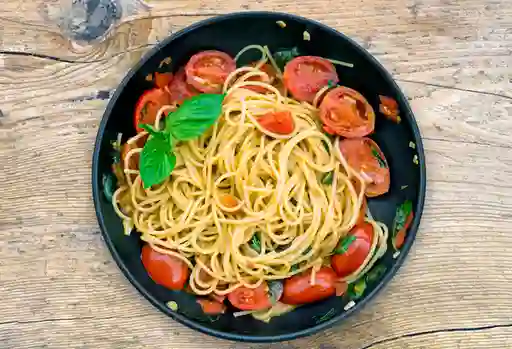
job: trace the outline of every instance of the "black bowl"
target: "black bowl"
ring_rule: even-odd
[[[322,24],[303,18],[287,14],[259,12],[246,12],[220,16],[197,23],[171,36],[156,47],[130,71],[120,84],[108,105],[99,128],[94,151],[92,174],[93,195],[97,217],[107,245],[120,268],[133,285],[156,307],[174,319],[192,328],[211,335],[232,340],[259,342],[283,341],[309,335],[334,325],[360,309],[394,276],[410,249],[417,231],[424,203],[426,180],[425,160],[419,130],[406,98],[387,71],[365,50],[346,36]],[[258,321],[249,316],[235,318],[230,314],[214,317],[204,315],[192,295],[182,292],[171,291],[155,284],[148,276],[140,260],[141,244],[137,232],[125,237],[120,219],[102,193],[102,175],[110,171],[111,157],[111,143],[119,132],[123,133],[125,139],[135,133],[132,118],[135,102],[145,89],[152,87],[151,82],[146,81],[146,76],[158,70],[160,62],[167,57],[173,57],[170,69],[175,70],[186,62],[191,55],[201,50],[214,49],[224,51],[234,56],[240,49],[249,44],[268,45],[271,51],[291,48],[297,46],[302,55],[315,55],[354,63],[354,68],[337,67],[341,84],[356,89],[364,95],[377,111],[379,103],[378,96],[385,95],[395,98],[399,104],[402,122],[397,124],[377,115],[376,132],[371,136],[380,146],[388,160],[391,172],[391,188],[388,194],[369,200],[369,206],[375,218],[385,223],[391,228],[396,209],[405,200],[412,200],[415,217],[399,254],[394,251],[390,241],[388,251],[378,264],[377,268],[381,273],[367,282],[365,291],[347,311],[345,306],[355,298],[350,291],[343,297],[334,297],[318,303],[303,306],[283,316],[272,319],[270,324]],[[176,301],[179,310],[173,311],[165,305],[170,301]],[[283,29],[275,23],[281,19],[288,25]],[[304,30],[310,34],[311,40],[306,42],[303,38]]]

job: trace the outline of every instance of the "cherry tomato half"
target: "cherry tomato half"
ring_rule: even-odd
[[[390,183],[390,173],[386,158],[377,144],[369,138],[363,137],[364,138],[344,139],[339,143],[339,147],[349,166],[360,174],[367,183],[365,194],[369,197],[373,197],[381,195],[389,191]]]
[[[173,79],[173,74],[169,72],[170,73],[161,73],[155,72],[154,74],[154,78],[155,86],[158,88],[163,89],[171,83]]]
[[[271,112],[257,118],[258,123],[264,128],[269,131],[276,134],[285,135],[290,134],[294,131],[295,127],[294,120],[290,111],[277,111]]]
[[[322,267],[315,275],[314,286],[311,282],[311,270],[301,274],[292,276],[284,281],[284,290],[283,295],[280,301],[283,303],[292,305],[310,303],[315,302],[330,297],[336,293],[336,284],[337,276],[333,269],[326,267]]]
[[[182,68],[177,71],[177,72],[173,79],[168,88],[170,95],[170,99],[171,103],[176,104],[182,104],[184,100],[192,97],[200,93],[197,90],[186,82],[186,77],[185,70]]]
[[[400,231],[398,231],[395,237],[394,246],[396,249],[400,249],[402,246],[405,240],[407,230],[412,222],[414,216],[412,211],[407,217],[407,218],[403,227]]]
[[[266,283],[262,283],[258,288],[253,289],[242,286],[236,289],[228,294],[228,299],[232,305],[241,310],[247,311],[250,310],[261,310],[270,308],[272,305],[269,293],[268,292],[268,286]]]
[[[130,150],[137,148],[142,148],[148,138],[148,135],[145,136],[140,138],[136,142],[132,144],[124,143],[121,149],[121,163],[124,169],[124,162],[127,155]],[[139,153],[138,153],[131,155],[128,166],[129,169],[138,170],[139,168]]]
[[[339,80],[334,65],[324,58],[313,56],[299,56],[287,63],[285,67],[283,77],[285,85],[295,99],[300,101],[313,102],[316,93],[323,87],[331,83],[335,85]]]
[[[147,272],[154,282],[158,284],[173,290],[182,290],[187,282],[190,272],[186,263],[176,257],[158,252],[154,250],[147,244],[143,246],[141,256],[142,262]]]
[[[379,111],[383,114],[390,120],[394,122],[398,123],[402,120],[400,120],[398,103],[392,98],[390,97],[379,95],[380,104],[379,107]]]
[[[170,104],[170,96],[164,89],[154,88],[144,92],[137,102],[134,115],[134,125],[138,133],[144,130],[138,126],[140,123],[153,125],[155,121],[157,116],[157,112],[164,106]]]
[[[360,137],[370,134],[374,130],[375,124],[375,113],[373,109],[366,99],[358,92],[347,87],[340,86],[333,89],[328,92],[323,99],[320,105],[320,118],[323,123],[323,127],[326,132],[330,134],[336,134],[347,138]]]
[[[373,226],[369,223],[361,223],[363,224],[356,225],[342,241],[347,238],[352,240],[350,244],[344,253],[333,255],[331,259],[331,266],[339,277],[345,277],[356,271],[364,262],[370,252],[373,241]]]
[[[259,69],[264,72],[268,75],[268,79],[261,76],[256,76],[248,78],[247,81],[255,81],[262,82],[270,84],[273,84],[277,77],[277,72],[271,64],[265,63]],[[244,88],[251,90],[255,92],[264,94],[269,91],[265,87],[259,86],[244,86]],[[255,67],[258,63],[258,62],[254,62],[249,65]]]
[[[220,51],[208,50],[210,51],[203,51],[192,56],[185,67],[187,82],[198,90],[205,93],[221,93],[223,85],[229,74],[233,72],[236,68],[236,62],[227,54]]]
[[[198,304],[199,303],[204,313],[210,315],[216,315],[225,313],[226,307],[223,303],[207,299],[200,298],[196,300]]]

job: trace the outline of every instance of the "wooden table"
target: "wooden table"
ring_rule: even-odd
[[[124,18],[106,41],[79,46],[61,35],[63,27],[57,26],[59,0],[49,1],[0,0],[0,157],[0,348],[177,348],[287,348],[393,349],[398,348],[512,348],[512,7],[509,0],[356,0],[351,2],[331,0],[290,1],[192,0],[150,1],[155,7]],[[210,16],[233,11],[265,9],[290,12],[317,19],[355,38],[390,70],[408,96],[423,134],[427,158],[428,189],[426,206],[417,241],[404,267],[390,285],[364,310],[341,325],[317,335],[292,342],[270,345],[250,345],[219,340],[193,331],[164,316],[143,299],[119,271],[102,240],[91,200],[91,157],[98,124],[111,93],[132,65],[157,41],[187,25]]]

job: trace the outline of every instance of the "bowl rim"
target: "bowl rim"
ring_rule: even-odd
[[[109,250],[118,267],[130,282],[151,304],[174,320],[195,330],[218,338],[243,342],[266,343],[286,341],[308,336],[329,328],[356,313],[369,303],[390,281],[401,267],[409,252],[416,237],[424,207],[426,192],[426,167],[424,150],[420,130],[407,99],[405,95],[386,68],[370,53],[350,37],[323,23],[301,16],[288,13],[269,11],[244,11],[217,15],[194,23],[170,35],[146,53],[127,73],[117,87],[106,108],[99,126],[95,142],[92,163],[92,192],[95,211],[102,235]],[[100,198],[102,191],[99,184],[99,153],[107,122],[111,115],[114,107],[127,84],[140,69],[148,61],[164,47],[176,39],[203,26],[235,18],[270,17],[279,17],[278,20],[292,20],[316,26],[334,34],[349,42],[362,55],[378,68],[384,80],[393,87],[403,100],[407,110],[401,118],[406,118],[412,130],[420,167],[419,190],[414,218],[399,255],[380,282],[376,285],[374,289],[352,307],[340,314],[326,321],[306,329],[285,334],[260,336],[225,332],[209,328],[179,313],[172,311],[159,301],[142,286],[123,263],[108,233],[100,207]]]

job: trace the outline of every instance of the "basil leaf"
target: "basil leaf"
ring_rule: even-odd
[[[336,85],[333,80],[328,80],[328,85],[326,85],[330,88],[336,86]]]
[[[169,137],[162,133],[156,133],[148,139],[141,153],[140,160],[140,174],[143,182],[144,188],[148,188],[153,185],[161,183],[170,175],[176,164],[176,156],[171,152],[172,146]]]
[[[326,321],[332,318],[336,314],[336,310],[333,308],[331,308],[328,312],[321,316],[314,316],[313,319],[314,319],[316,324],[318,324]]]
[[[380,264],[375,266],[366,274],[366,280],[368,283],[372,283],[379,280],[385,273],[387,269],[384,265]]]
[[[251,248],[255,250],[256,252],[260,253],[261,251],[261,243],[259,238],[256,233],[252,236],[250,243]]]
[[[109,202],[112,202],[112,197],[114,192],[116,188],[116,179],[113,174],[109,173],[105,173],[104,175],[103,173],[102,180],[103,192],[106,198]]]
[[[408,217],[412,212],[412,202],[409,200],[407,200],[397,208],[395,217],[393,222],[392,235],[394,238],[398,232],[404,228],[406,222]]]
[[[209,128],[213,125],[220,115],[222,111],[222,104],[225,94],[200,94],[184,101],[180,108],[170,114],[166,119],[166,132],[170,134],[177,140],[186,141],[200,136]]]
[[[147,131],[150,135],[155,135],[163,132],[155,130],[153,126],[149,124],[143,124],[139,123],[138,126],[143,129]]]
[[[322,183],[324,184],[331,185],[333,181],[333,173],[332,171],[325,174],[322,179]]]
[[[378,161],[381,168],[387,168],[387,165],[383,158],[382,158],[380,154],[377,150],[372,147],[371,146],[371,150],[373,155]]]
[[[282,71],[287,63],[300,55],[299,51],[297,47],[293,47],[293,48],[285,50],[278,51],[273,54],[273,57],[277,65],[281,70]]]
[[[348,292],[349,296],[352,300],[356,300],[362,297],[365,291],[367,286],[365,280],[361,279],[350,285]]]
[[[296,272],[299,268],[299,264],[295,264],[291,266],[290,271],[291,272]]]
[[[284,288],[284,286],[282,282],[278,280],[274,280],[268,282],[270,301],[271,301],[272,305],[274,305],[279,301],[283,294]]]
[[[335,250],[334,249],[335,254],[342,254],[347,252],[350,246],[356,239],[357,238],[353,235],[348,235],[350,236],[346,236],[342,239],[340,241],[338,245]]]

